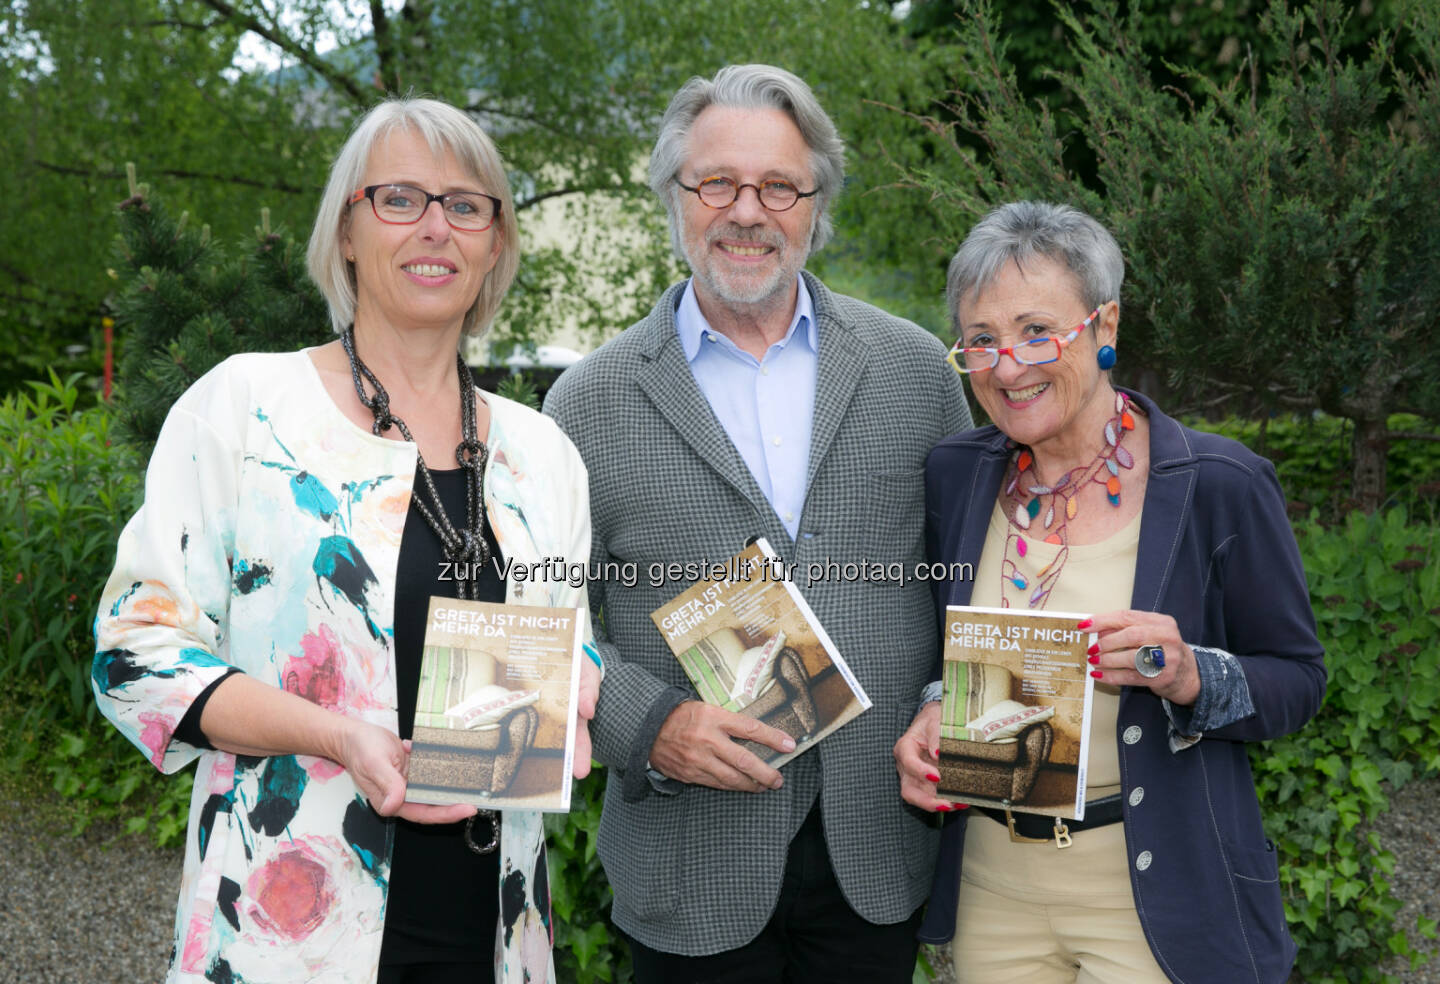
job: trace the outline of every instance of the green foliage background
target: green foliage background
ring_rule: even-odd
[[[508,162],[527,255],[497,327],[500,341],[543,342],[556,325],[570,320],[596,338],[631,323],[677,273],[660,211],[642,176],[654,127],[670,95],[686,78],[734,62],[767,61],[806,77],[851,143],[851,184],[842,202],[842,227],[882,221],[910,195],[881,187],[892,180],[883,148],[905,146],[909,122],[873,103],[909,104],[945,88],[932,39],[907,35],[886,4],[732,0],[720,10],[707,0],[619,0],[578,5],[571,0],[373,3],[306,0],[14,0],[0,10],[0,167],[11,186],[0,234],[0,393],[63,363],[93,370],[99,317],[114,303],[109,217],[114,204],[127,197],[126,163],[163,194],[173,212],[203,216],[218,241],[244,242],[263,208],[304,240],[331,160],[354,121],[387,93],[429,94],[466,108],[494,135]],[[540,212],[563,205],[565,226],[584,233],[561,245],[540,242]],[[833,262],[843,267],[869,257],[865,237],[852,234]]]
[[[1142,4],[1123,6],[1113,0],[1053,7],[1067,68],[1044,75],[1056,91],[1036,96],[1019,81],[1006,8],[979,0],[964,4],[952,48],[957,81],[941,109],[922,118],[945,152],[906,171],[915,185],[928,191],[953,243],[986,211],[1006,201],[1033,198],[1070,203],[1097,217],[1115,235],[1128,262],[1119,340],[1122,378],[1165,396],[1171,409],[1247,413],[1319,409],[1352,421],[1353,494],[1368,510],[1376,507],[1384,490],[1386,416],[1394,412],[1440,415],[1440,347],[1431,343],[1440,325],[1440,285],[1431,258],[1440,254],[1440,223],[1420,218],[1440,214],[1440,184],[1433,179],[1440,135],[1440,8],[1431,2],[1408,5],[1357,46],[1351,5],[1324,0],[1302,7],[1273,0],[1257,20],[1261,46],[1223,78],[1164,58]]]

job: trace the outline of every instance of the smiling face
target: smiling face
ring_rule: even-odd
[[[743,188],[735,202],[723,210],[708,208],[691,192],[680,190],[680,217],[685,254],[695,276],[695,286],[702,308],[711,300],[728,306],[765,307],[790,301],[798,273],[806,261],[815,214],[813,199],[802,199],[786,212],[772,212],[761,206],[754,188]],[[687,185],[696,186],[707,177],[722,176],[741,184],[761,184],[764,180],[783,179],[805,193],[815,188],[808,145],[788,114],[775,109],[744,109],[710,106],[696,118],[689,136],[687,162],[678,177]]]
[[[486,276],[494,266],[502,246],[498,222],[483,232],[457,231],[449,225],[438,202],[432,202],[417,223],[406,225],[381,222],[367,199],[350,207],[347,228],[340,242],[347,256],[354,256],[357,301],[355,315],[358,331],[362,322],[399,328],[428,327],[459,330],[466,312],[474,305]],[[405,183],[438,195],[457,191],[488,192],[449,152],[437,158],[420,134],[398,129],[380,141],[371,149],[361,186]]]
[[[1113,415],[1114,391],[1096,361],[1097,346],[1115,343],[1119,306],[1112,300],[1100,308],[1100,317],[1066,347],[1057,361],[1041,365],[1023,365],[1003,354],[994,370],[969,375],[973,393],[992,420],[1007,436],[1032,448],[1048,469],[1063,470],[1091,459],[1098,447],[1105,421]],[[1007,347],[1042,336],[1063,337],[1089,315],[1075,278],[1064,266],[1047,258],[1034,258],[1023,269],[1014,263],[1007,263],[989,286],[962,299],[957,318],[966,347]]]

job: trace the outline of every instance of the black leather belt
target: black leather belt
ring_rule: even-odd
[[[1084,820],[1057,819],[1049,816],[976,807],[981,814],[1009,828],[1012,840],[1040,842],[1054,842],[1060,847],[1068,846],[1070,835],[1085,830],[1109,825],[1122,820],[1123,814],[1121,794],[1118,793],[1086,803]]]

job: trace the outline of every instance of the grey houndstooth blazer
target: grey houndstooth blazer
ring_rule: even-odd
[[[832,293],[810,274],[803,274],[814,299],[819,342],[819,363],[806,495],[798,540],[792,541],[698,388],[677,336],[674,316],[684,283],[668,289],[650,315],[569,369],[550,391],[545,407],[575,443],[589,469],[593,530],[592,563],[634,562],[640,577],[632,588],[613,580],[589,584],[596,634],[606,669],[592,731],[596,758],[610,766],[598,850],[615,894],[614,921],[652,949],[687,955],[711,954],[746,944],[764,927],[778,898],[789,841],[819,796],[830,857],[844,895],[859,914],[877,924],[907,918],[928,895],[939,829],[901,800],[891,749],[912,719],[938,647],[937,621],[927,583],[822,581],[806,586],[805,565],[826,560],[904,562],[908,573],[923,556],[923,470],[926,454],[941,438],[971,426],[959,380],[944,361],[944,346],[928,332],[856,300]],[[782,769],[786,784],[780,790],[751,795],[674,782],[651,785],[643,768],[659,721],[680,696],[695,693],[649,616],[689,585],[684,582],[649,583],[651,564],[727,559],[758,533],[787,561],[799,563],[799,586],[874,703],[873,707]]]

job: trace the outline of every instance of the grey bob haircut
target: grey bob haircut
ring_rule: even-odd
[[[973,227],[948,266],[946,296],[953,326],[958,335],[960,303],[988,287],[1007,263],[1014,262],[1023,268],[1034,257],[1043,257],[1059,263],[1075,277],[1086,309],[1093,309],[1113,300],[1118,304],[1124,277],[1124,261],[1118,245],[1112,234],[1091,216],[1068,205],[1031,201],[1005,203],[990,212]]]
[[[712,79],[694,77],[684,84],[672,99],[663,115],[649,165],[649,185],[666,205],[674,250],[678,258],[686,259],[681,236],[679,195],[683,193],[675,182],[686,161],[690,131],[699,115],[710,106],[741,109],[773,109],[787,113],[796,125],[811,152],[810,167],[817,191],[809,251],[818,251],[829,239],[833,230],[829,206],[842,187],[844,176],[844,145],[834,125],[804,81],[784,69],[762,64],[724,66]]]
[[[307,250],[307,271],[326,299],[334,329],[338,334],[354,321],[357,298],[354,266],[343,256],[342,239],[353,212],[348,199],[361,184],[372,148],[395,132],[418,133],[437,157],[449,153],[477,181],[480,190],[502,200],[494,227],[501,240],[501,252],[462,323],[464,333],[477,334],[488,328],[517,272],[519,260],[518,231],[511,190],[501,156],[486,132],[464,112],[438,100],[406,97],[383,100],[359,120],[334,161],[319,206]]]

